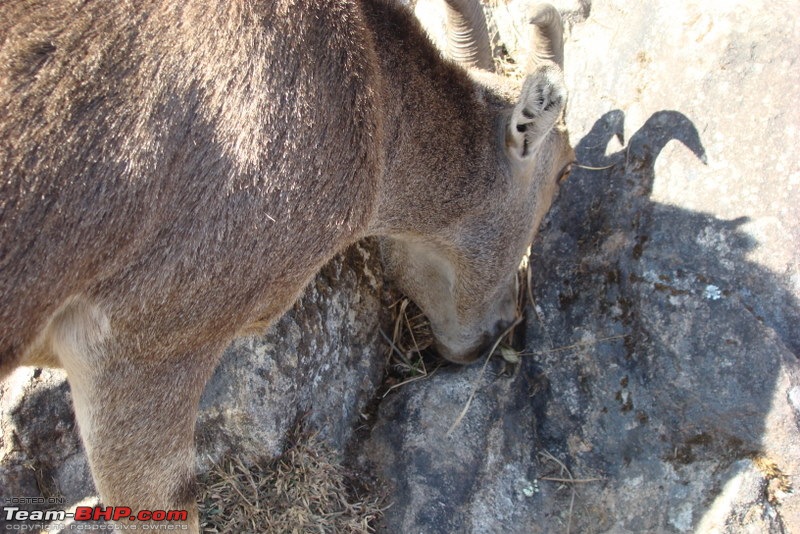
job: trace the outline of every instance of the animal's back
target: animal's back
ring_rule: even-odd
[[[56,308],[77,294],[102,306],[116,331],[139,332],[140,342],[157,339],[168,345],[204,343],[203,337],[227,337],[246,322],[279,314],[324,260],[363,231],[370,216],[377,188],[380,136],[372,46],[362,26],[358,6],[344,1],[94,2],[32,2],[25,0],[0,3],[0,186],[0,374],[14,366]]]

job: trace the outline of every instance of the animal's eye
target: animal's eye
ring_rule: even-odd
[[[561,183],[565,182],[568,178],[572,170],[573,164],[574,163],[570,162],[562,169],[560,173],[558,178],[558,182]]]

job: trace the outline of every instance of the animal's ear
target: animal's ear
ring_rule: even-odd
[[[566,98],[566,91],[561,70],[553,63],[540,67],[525,79],[520,97],[512,112],[507,128],[506,139],[506,144],[510,154],[519,160],[528,160],[534,156],[543,139],[547,136],[561,116],[564,109]]]

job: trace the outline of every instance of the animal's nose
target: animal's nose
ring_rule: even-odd
[[[488,355],[488,351],[492,349],[499,337],[504,334],[509,327],[516,322],[516,310],[509,317],[498,320],[490,331],[484,333],[474,345],[468,350],[456,352],[452,350],[442,343],[436,342],[435,345],[440,356],[449,361],[460,364],[469,364]]]
[[[435,345],[438,354],[443,358],[451,362],[464,365],[472,363],[484,354],[486,343],[480,343],[471,349],[457,353],[451,350],[445,345],[437,342]]]
[[[487,304],[481,313],[482,317],[467,336],[462,334],[458,339],[448,343],[446,338],[436,339],[435,346],[440,356],[449,361],[461,364],[469,364],[486,355],[498,339],[518,319],[517,300],[517,290],[514,284],[500,292],[500,297]]]

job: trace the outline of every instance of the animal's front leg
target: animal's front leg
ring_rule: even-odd
[[[204,386],[214,368],[216,347],[184,356],[156,352],[148,353],[145,347],[138,350],[124,340],[112,339],[100,354],[96,354],[81,365],[67,365],[67,371],[72,389],[77,419],[95,482],[104,506],[128,507],[134,516],[142,511],[165,511],[167,515],[155,514],[154,519],[167,518],[173,521],[153,523],[163,525],[170,523],[188,525],[188,532],[199,532],[196,502],[195,479],[194,430],[198,402]],[[140,516],[135,523],[140,526],[145,516]]]

